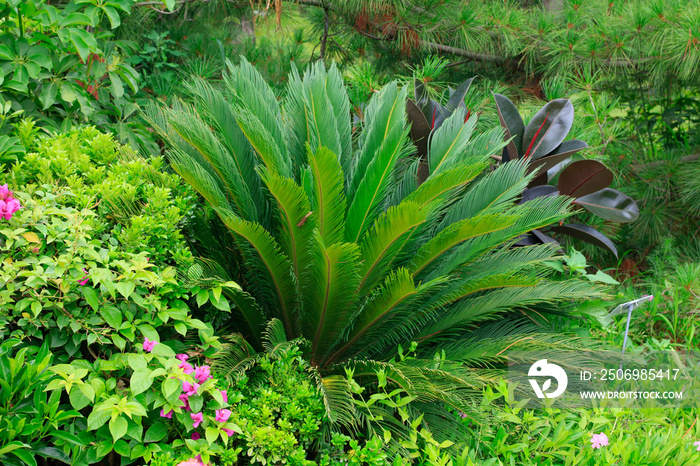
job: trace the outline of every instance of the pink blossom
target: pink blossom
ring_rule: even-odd
[[[151,352],[155,346],[155,345],[159,343],[155,341],[151,341],[146,337],[144,341],[143,346],[144,351],[149,352]]]
[[[222,394],[223,401],[224,403],[228,403],[227,391],[225,390],[220,390],[221,396]]]
[[[191,418],[193,421],[193,428],[197,428],[202,421],[203,423],[203,415],[200,411],[200,413],[192,413],[190,414]]]
[[[82,269],[82,270],[85,274],[79,282],[78,281],[79,285],[83,286],[87,283],[89,279],[88,278],[89,274],[85,268]]]
[[[229,436],[227,437],[231,437],[233,436],[235,432],[234,431],[230,429],[222,428],[222,430]]]
[[[204,383],[207,380],[212,377],[210,374],[210,367],[208,366],[195,366],[194,375],[195,378],[199,380],[200,383]]]
[[[462,418],[464,418],[468,417],[466,413],[465,415],[465,413],[460,411],[459,414],[459,416]]]
[[[185,374],[191,374],[194,370],[194,369],[191,364],[190,364],[186,362],[182,362],[178,367],[182,369]]]
[[[177,354],[176,357],[176,359],[181,360],[179,361],[184,362],[188,360],[189,359],[189,355],[185,354]]]
[[[191,439],[197,441],[195,440],[199,440],[201,437],[201,436],[198,432],[193,432],[191,436]]]
[[[188,382],[183,382],[183,392],[189,396],[195,396],[200,385],[196,383],[192,384]]]
[[[12,197],[13,192],[8,190],[8,183],[4,185],[0,186],[0,200],[4,200],[8,198]]]
[[[172,419],[173,412],[172,410],[167,413],[167,415],[164,410],[165,409],[162,409],[160,415],[160,416],[165,418]]]
[[[0,200],[0,216],[5,218],[6,220],[10,220],[13,214],[21,208],[21,206],[18,200],[13,198],[9,198],[5,200]]]
[[[177,464],[177,466],[203,466],[203,464],[199,459],[195,458],[184,461],[183,461]]]
[[[695,441],[693,445],[695,446],[697,451],[700,451],[700,441]]]
[[[186,411],[190,411],[191,409],[188,399],[189,397],[186,393],[182,393],[184,394],[179,395],[179,399],[184,402],[184,410]]]
[[[598,449],[604,446],[610,445],[609,444],[609,440],[605,433],[601,433],[599,434],[593,434],[592,439],[591,437],[592,447],[594,449]]]
[[[231,410],[227,409],[219,409],[221,410],[216,410],[216,414],[215,419],[218,422],[223,423],[227,421],[231,415]]]

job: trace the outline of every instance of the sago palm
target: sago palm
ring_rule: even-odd
[[[336,68],[315,64],[302,76],[292,71],[281,104],[256,70],[244,60],[237,66],[230,65],[222,90],[199,80],[189,86],[193,102],[148,109],[148,117],[169,145],[172,167],[203,196],[232,236],[232,248],[211,259],[230,264],[222,256],[236,255],[238,270],[228,270],[243,289],[232,294],[240,335],[219,367],[238,368],[262,345],[261,334],[266,333],[270,342],[301,338],[309,342],[307,358],[316,367],[330,420],[347,425],[364,419],[354,408],[345,369],[354,369],[354,380],[376,381],[375,371],[384,371],[391,383],[406,390],[426,412],[426,421],[443,419],[446,407],[467,411],[476,394],[500,374],[496,369],[510,349],[543,349],[555,344],[573,348],[580,343],[546,332],[528,312],[533,305],[591,297],[600,291],[577,280],[550,280],[545,262],[556,260],[557,248],[550,245],[512,247],[521,234],[564,219],[569,213],[569,198],[551,197],[518,203],[530,179],[525,161],[489,168],[490,157],[503,149],[503,134],[500,127],[473,137],[477,117],[466,118],[465,110],[458,107],[431,137],[428,154],[429,176],[418,186],[416,174],[420,160],[409,140],[406,113],[406,89],[391,83],[375,94],[366,108],[361,127],[351,128],[350,106],[342,77]],[[419,344],[411,357],[397,357],[397,346],[409,347],[413,341]],[[266,330],[265,323],[275,317],[282,323]]]

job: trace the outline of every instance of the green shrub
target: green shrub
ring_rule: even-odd
[[[523,403],[516,403],[508,386],[503,381],[495,392],[490,387],[485,390],[481,410],[493,420],[488,424],[483,424],[468,438],[470,455],[482,466],[500,466],[516,464],[526,466],[559,466],[640,465],[663,464],[671,466],[688,466],[698,464],[699,453],[694,445],[700,437],[700,428],[695,421],[696,413],[676,408],[633,410],[617,408],[613,409],[602,406],[592,409],[561,410],[550,407],[540,410],[523,410]],[[592,446],[592,435],[605,433],[610,443],[595,450]],[[467,418],[463,422],[471,425],[471,420]]]
[[[67,453],[72,445],[83,445],[82,441],[62,428],[80,415],[75,410],[64,410],[65,406],[60,406],[60,393],[55,392],[48,395],[46,391],[53,376],[48,370],[53,356],[48,352],[48,346],[20,348],[19,341],[15,339],[9,339],[0,344],[0,464],[11,466],[20,464],[37,465],[36,458],[50,458],[65,462],[70,461]]]
[[[147,252],[131,253],[122,251],[115,236],[103,235],[101,240],[92,236],[92,222],[98,215],[93,207],[77,209],[64,206],[64,200],[74,198],[71,192],[60,188],[57,194],[49,192],[52,186],[44,185],[45,191],[36,188],[31,197],[25,193],[14,193],[24,207],[9,220],[0,220],[0,261],[3,265],[0,271],[0,337],[28,338],[48,341],[52,348],[60,348],[70,356],[78,354],[107,357],[115,351],[126,349],[139,333],[152,338],[155,333],[154,327],[167,326],[183,335],[196,326],[203,330],[203,325],[191,320],[186,302],[189,298],[188,291],[176,279],[176,270],[172,267],[156,266],[149,260]]]
[[[36,143],[36,150],[27,154],[22,161],[8,168],[9,183],[31,194],[43,185],[61,186],[69,189],[73,195],[63,197],[62,201],[65,205],[79,209],[94,206],[94,214],[87,220],[92,229],[92,236],[106,243],[117,241],[120,251],[127,254],[146,252],[151,262],[158,264],[189,265],[192,261],[191,254],[180,231],[195,208],[195,192],[182,183],[177,175],[165,173],[165,162],[157,157],[145,159],[114,141],[113,137],[90,127],[86,127],[53,137],[39,139]]]

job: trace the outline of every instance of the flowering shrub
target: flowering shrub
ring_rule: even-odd
[[[21,339],[32,338],[49,341],[58,357],[81,355],[94,358],[125,350],[142,334],[154,340],[157,327],[165,335],[169,332],[184,335],[190,330],[198,329],[205,340],[212,334],[204,324],[188,315],[189,292],[178,282],[175,267],[155,267],[146,253],[125,253],[111,235],[102,241],[92,237],[92,221],[97,215],[92,208],[76,209],[64,206],[64,200],[73,196],[70,191],[62,191],[56,194],[38,189],[31,197],[25,193],[14,193],[25,207],[14,215],[11,221],[0,224],[0,338],[16,337]]]
[[[18,211],[21,207],[19,200],[12,197],[13,192],[8,189],[8,185],[6,184],[0,187],[0,218],[4,218],[6,220],[10,220],[13,214]]]

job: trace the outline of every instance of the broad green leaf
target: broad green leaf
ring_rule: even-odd
[[[109,425],[109,429],[112,436],[114,442],[121,438],[126,434],[128,426],[128,421],[123,417],[119,416],[115,418],[110,420]]]
[[[63,17],[59,23],[60,27],[65,28],[72,26],[93,26],[92,22],[88,16],[83,13],[79,12],[73,12]]]
[[[114,98],[119,98],[124,95],[124,91],[123,84],[118,74],[114,72],[110,71],[108,73],[110,80],[110,87],[111,93]]]
[[[14,54],[7,46],[0,44],[0,59],[3,60],[11,60],[14,58]]]
[[[103,6],[102,9],[108,18],[110,22],[111,29],[117,28],[121,23],[120,17],[118,12],[111,6]]]
[[[207,442],[211,445],[216,441],[219,435],[219,429],[215,427],[207,427],[205,433],[206,438]]]
[[[147,431],[145,435],[143,440],[145,443],[154,442],[158,442],[165,438],[168,432],[168,427],[162,422],[155,422]]]
[[[50,107],[55,103],[58,91],[58,87],[54,81],[50,81],[44,85],[40,94],[39,99],[42,104],[42,109],[44,110]]]
[[[130,379],[130,386],[133,395],[137,395],[147,390],[153,384],[152,371],[147,368],[141,368],[134,371]]]
[[[98,411],[94,409],[93,410],[88,417],[88,422],[87,426],[88,430],[96,430],[103,426],[109,419],[112,414],[108,411]]]

